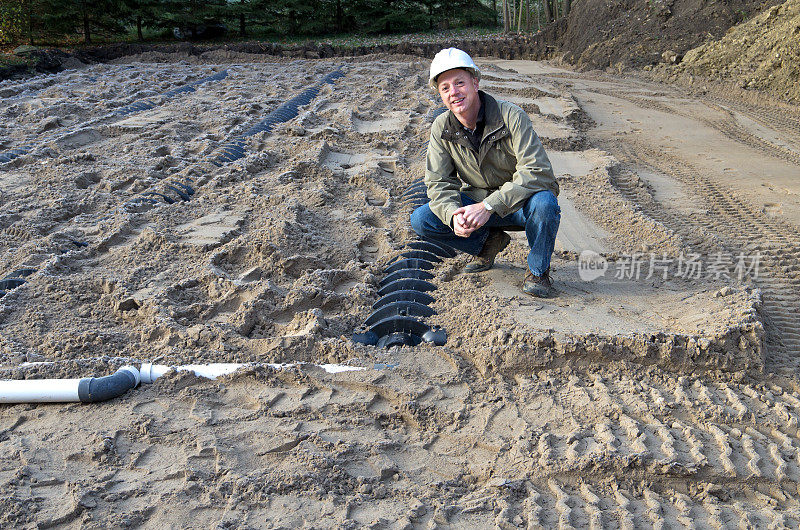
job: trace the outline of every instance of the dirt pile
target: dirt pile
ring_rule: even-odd
[[[720,37],[732,26],[738,23],[750,14],[762,10],[762,0],[734,0],[730,2],[701,2],[697,0],[628,0],[610,3],[603,0],[589,0],[585,2],[576,2],[567,20],[567,28],[559,39],[559,46],[567,61],[583,68],[628,67],[639,67],[660,62],[663,52],[670,51],[681,54],[702,43],[710,37]]]
[[[704,44],[687,52],[682,62],[678,66],[660,68],[667,78],[682,74],[700,75],[714,79],[733,82],[743,88],[765,91],[777,97],[793,102],[800,101],[800,27],[800,0],[789,0],[782,5],[774,6],[748,21],[732,28],[721,39]]]

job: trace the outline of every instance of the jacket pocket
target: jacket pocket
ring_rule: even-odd
[[[491,146],[484,159],[482,168],[488,182],[489,187],[497,188],[510,181],[516,168],[516,157],[510,156],[505,148],[506,138]]]

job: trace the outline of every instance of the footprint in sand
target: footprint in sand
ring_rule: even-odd
[[[379,228],[381,229],[386,227],[386,223],[385,219],[381,216],[373,215],[363,215],[357,219],[357,220],[366,227],[371,228]]]
[[[102,134],[93,128],[88,128],[68,133],[56,139],[55,144],[61,149],[72,149],[82,147],[99,141],[103,138]]]
[[[378,161],[378,166],[381,171],[384,175],[391,175],[393,176],[396,171],[397,167],[397,160],[393,158],[388,159],[383,159]]]
[[[371,187],[364,190],[365,195],[367,204],[374,206],[382,207],[387,203],[388,199],[388,192],[387,190],[375,187]]]
[[[176,227],[175,232],[180,235],[184,241],[192,245],[204,247],[209,249],[220,245],[229,240],[231,236],[236,234],[245,219],[242,216],[225,212],[215,212]]]
[[[375,236],[371,234],[364,238],[361,243],[357,244],[361,254],[361,260],[367,262],[374,262],[377,258],[380,246]]]
[[[322,156],[321,165],[335,171],[333,172],[343,171],[348,174],[353,174],[358,171],[368,159],[368,155],[360,153],[354,154],[340,152],[329,150]]]
[[[320,164],[324,167],[331,169],[335,173],[343,171],[347,175],[351,176],[355,175],[366,167],[371,168],[375,168],[376,164],[381,176],[392,177],[397,169],[397,159],[392,156],[361,153],[348,153],[333,150],[326,146],[323,150],[320,160]]]
[[[351,119],[353,128],[356,132],[364,134],[398,130],[402,129],[405,120],[407,120],[407,115],[402,112],[392,112],[389,116],[383,117],[379,117],[374,119],[360,116],[354,112]]]
[[[780,203],[765,203],[763,209],[765,214],[770,217],[774,217],[778,216],[783,213],[782,206]]]

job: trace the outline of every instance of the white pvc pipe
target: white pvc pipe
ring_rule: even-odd
[[[79,388],[82,380],[86,380],[92,386],[96,378],[84,378],[82,379],[41,379],[0,381],[0,403],[74,402],[81,402]],[[189,371],[198,377],[212,379],[232,373],[239,369],[249,365],[241,363],[216,363],[197,365],[172,366],[147,363],[143,363],[138,371],[134,366],[125,366],[119,370],[131,372],[136,380],[134,386],[140,383],[151,383],[171,370],[182,371]],[[365,370],[365,368],[334,364],[317,365],[328,373]],[[292,364],[266,364],[271,368],[279,370],[299,365],[293,362]]]
[[[324,369],[328,373],[334,374],[337,373],[351,371],[356,371],[367,370],[363,367],[354,367],[345,365],[337,364],[323,364],[321,365],[316,365]]]
[[[196,376],[211,379],[215,379],[220,376],[230,374],[243,367],[249,365],[241,363],[213,363],[201,365],[191,365],[175,366],[161,365],[149,363],[143,363],[140,369],[141,379],[142,383],[151,383],[171,370],[193,372]],[[324,364],[322,365],[317,365],[328,373],[336,373],[348,371],[366,370],[362,367],[354,367],[337,364]],[[265,366],[279,370],[285,368],[296,366],[296,363],[282,364],[270,363]]]
[[[81,379],[38,379],[36,380],[27,380],[5,381],[0,382],[0,403],[69,402],[80,402],[78,390]]]
[[[203,365],[193,365],[175,366],[161,365],[149,363],[143,363],[140,369],[140,374],[142,383],[151,383],[171,370],[182,371],[192,371],[196,376],[211,379],[215,379],[220,376],[232,373],[246,365],[239,363],[214,363]]]

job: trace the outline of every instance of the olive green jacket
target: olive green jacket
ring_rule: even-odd
[[[477,202],[485,201],[501,218],[518,210],[530,196],[539,191],[549,190],[558,196],[559,188],[549,160],[527,114],[519,107],[509,102],[499,101],[480,91],[484,106],[485,124],[479,151],[475,152],[461,124],[451,112],[443,113],[433,122],[427,152],[425,179],[431,210],[445,224],[452,227],[452,215],[461,205],[460,192],[465,193]]]

